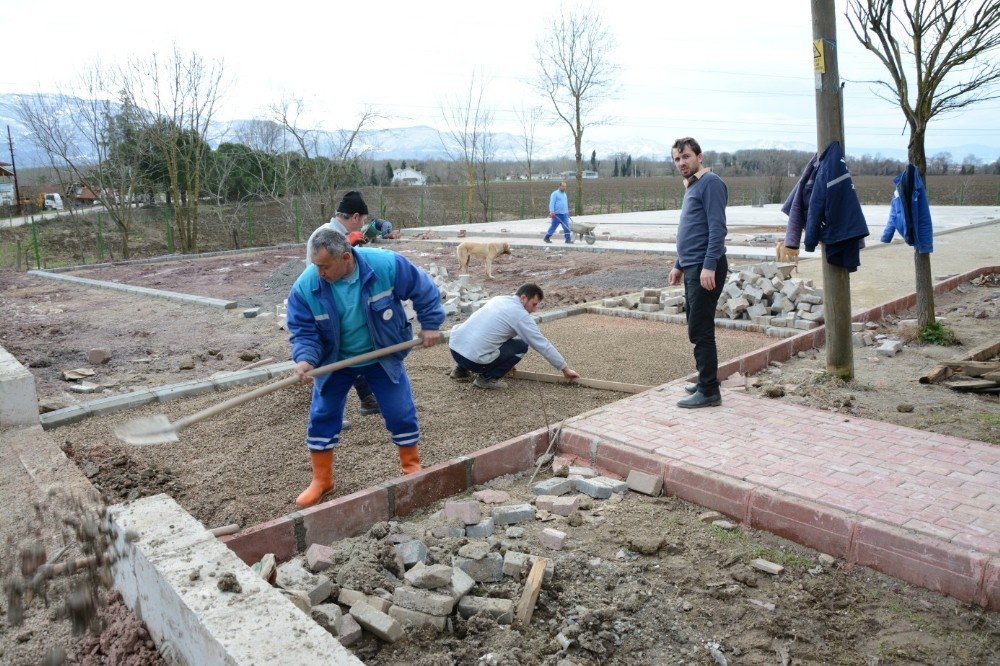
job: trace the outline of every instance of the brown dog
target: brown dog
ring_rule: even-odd
[[[784,263],[793,262],[795,267],[794,269],[797,273],[797,268],[799,257],[799,249],[786,247],[784,240],[778,240],[776,246],[776,257],[778,263]]]
[[[492,262],[498,255],[511,255],[509,243],[503,242],[483,242],[483,243],[467,241],[460,244],[457,248],[457,255],[460,273],[467,273],[471,257],[484,258],[487,278],[492,279]]]

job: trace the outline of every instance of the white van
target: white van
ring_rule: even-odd
[[[46,193],[44,195],[43,210],[63,210],[64,208],[63,202],[60,193]]]

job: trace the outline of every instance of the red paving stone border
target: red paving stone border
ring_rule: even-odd
[[[621,479],[633,468],[663,477],[665,492],[738,519],[747,527],[765,530],[846,560],[993,610],[1000,610],[1000,447],[779,402],[725,390],[722,407],[703,410],[681,410],[675,404],[685,378],[574,417],[560,435],[557,452],[586,461]],[[270,552],[282,561],[304,551],[309,544],[361,534],[376,522],[400,516],[502,475],[526,471],[549,445],[546,431],[538,430],[373,488],[327,502],[222,538],[247,564]],[[720,376],[757,373],[769,364],[825,344],[825,327],[820,327],[720,364]],[[853,315],[853,321],[875,321],[914,306],[915,293]],[[980,275],[1000,273],[1000,266],[990,266],[954,276],[934,285],[939,294]]]

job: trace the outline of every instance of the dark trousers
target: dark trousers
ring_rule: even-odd
[[[513,338],[500,345],[499,356],[489,364],[482,364],[474,362],[451,350],[453,358],[458,366],[468,371],[480,374],[488,378],[500,378],[506,375],[521,360],[528,349],[528,344],[519,338]]]
[[[354,387],[360,400],[363,400],[374,395],[364,375],[358,375],[353,384]]]
[[[689,340],[694,346],[694,356],[698,373],[698,388],[706,397],[720,394],[718,378],[718,357],[715,336],[715,310],[724,285],[728,270],[727,258],[723,255],[717,263],[716,276],[716,288],[712,291],[705,290],[700,283],[701,264],[687,266],[682,269],[686,301],[686,310]]]

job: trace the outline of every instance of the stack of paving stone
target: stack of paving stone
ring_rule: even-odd
[[[419,539],[390,524],[389,534],[381,537],[381,545],[390,546],[395,562],[382,572],[382,586],[364,592],[335,584],[331,579],[338,556],[334,547],[313,543],[302,556],[275,567],[273,555],[267,556],[254,567],[268,581],[277,585],[292,602],[348,646],[361,639],[365,631],[385,642],[395,642],[413,628],[453,631],[453,618],[487,617],[500,624],[512,624],[516,601],[489,594],[491,585],[525,580],[534,563],[544,558],[543,585],[554,577],[557,563],[550,555],[540,555],[512,547],[513,541],[502,541],[495,532],[501,527],[509,540],[525,538],[524,523],[550,522],[562,517],[574,526],[573,516],[596,500],[611,499],[629,489],[654,496],[661,494],[662,478],[634,471],[625,482],[599,475],[594,469],[564,463],[559,475],[532,485],[533,502],[511,504],[508,492],[488,489],[475,492],[473,500],[446,500],[443,509],[431,517],[435,524]],[[548,552],[562,550],[568,537],[565,531],[545,527],[537,535],[538,546]]]
[[[447,268],[432,263],[427,271],[441,292],[442,302],[446,315],[454,316],[459,313],[470,314],[483,306],[490,296],[483,286],[469,283],[469,275],[465,274],[459,275],[457,279],[450,280]]]
[[[762,264],[752,265],[729,274],[717,307],[716,319],[748,320],[765,328],[775,327],[808,330],[820,326],[824,321],[824,311],[822,290],[813,287],[812,280],[788,278],[787,267],[773,262],[767,262]]]
[[[680,314],[684,312],[685,306],[685,301],[682,290],[663,290],[652,288],[644,288],[639,297],[631,295],[602,299],[602,306],[608,308],[616,308],[635,309],[641,312],[661,312],[667,314]]]

